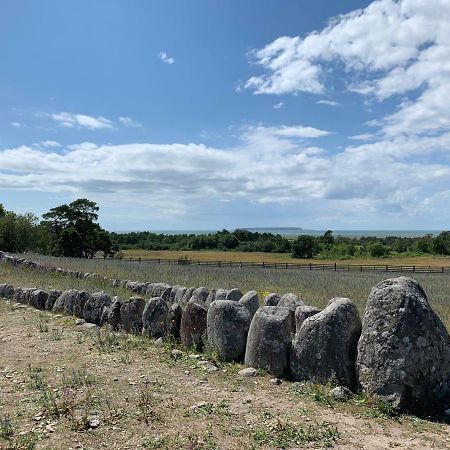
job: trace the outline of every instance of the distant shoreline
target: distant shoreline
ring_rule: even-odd
[[[444,230],[332,230],[334,236],[355,237],[386,237],[390,236],[397,237],[421,237],[429,234],[436,236]],[[326,230],[319,230],[305,229],[298,227],[269,227],[265,228],[261,227],[241,227],[244,229],[253,232],[279,234],[284,236],[293,237],[300,235],[307,235],[318,236],[322,235]],[[215,233],[220,230],[144,230],[122,231],[114,231],[119,234],[134,232],[140,232],[147,231],[152,233],[172,235],[191,234],[201,235]],[[231,228],[230,232],[235,229]]]

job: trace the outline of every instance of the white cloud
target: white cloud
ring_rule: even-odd
[[[34,147],[43,148],[57,148],[61,147],[61,144],[59,142],[52,140],[47,140],[37,143],[33,144]]]
[[[63,127],[72,128],[86,128],[91,130],[104,129],[112,129],[114,124],[112,121],[105,118],[101,116],[96,117],[90,116],[83,114],[76,114],[65,112],[61,112],[59,113],[46,115]]]
[[[19,122],[11,122],[10,125],[15,128],[18,128],[25,127],[25,125]]]
[[[282,102],[280,102],[276,104],[272,107],[275,109],[280,109],[284,107],[284,103]]]
[[[118,120],[123,126],[128,127],[141,128],[142,126],[142,124],[138,121],[126,116],[122,116],[118,117]]]
[[[322,104],[330,106],[340,106],[340,103],[335,101],[325,100],[320,100],[316,102],[318,103],[316,104]]]
[[[252,54],[253,61],[264,70],[263,74],[252,76],[244,85],[258,94],[282,94],[304,92],[319,94],[325,92],[333,69],[330,63],[342,66],[346,72],[346,82],[349,90],[365,96],[372,96],[381,101],[390,97],[419,90],[419,94],[406,101],[400,100],[397,111],[387,116],[380,122],[386,135],[433,133],[450,128],[450,110],[447,106],[450,98],[450,5],[448,0],[376,0],[366,8],[333,18],[323,30],[313,32],[303,37],[280,37]]]
[[[246,126],[240,130],[238,144],[232,147],[216,148],[200,144],[187,144],[179,143],[160,145],[150,143],[100,146],[86,142],[61,149],[23,146],[0,150],[0,190],[28,190],[64,193],[98,199],[104,205],[123,205],[125,218],[127,209],[133,205],[148,208],[158,217],[176,214],[178,218],[195,216],[217,204],[230,205],[236,202],[243,202],[248,205],[260,205],[264,212],[269,205],[302,211],[313,210],[315,215],[341,217],[345,224],[354,219],[398,217],[402,220],[414,218],[421,214],[426,217],[435,210],[450,185],[450,169],[446,157],[450,143],[450,132],[439,136],[417,137],[396,137],[346,148],[338,152],[329,152],[318,146],[311,146],[311,140],[326,135],[326,131],[304,126],[258,126]]]
[[[375,137],[376,136],[370,133],[362,133],[364,134],[352,135],[354,136],[349,136],[348,139],[360,141],[369,141],[374,139]]]
[[[165,63],[170,65],[175,63],[175,59],[171,57],[169,57],[167,53],[163,51],[162,51],[157,54],[158,58]]]

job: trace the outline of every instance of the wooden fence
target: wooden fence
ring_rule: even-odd
[[[242,268],[249,267],[279,269],[317,270],[320,271],[344,271],[348,272],[352,271],[363,272],[386,272],[409,273],[450,273],[450,267],[444,266],[399,265],[377,264],[370,265],[366,264],[352,264],[334,263],[322,264],[318,263],[264,262],[228,261],[204,261],[187,259],[183,258],[179,259],[164,259],[160,258],[156,259],[136,258],[115,258],[113,259],[134,263],[141,263],[171,265],[190,265],[217,267],[237,267]]]

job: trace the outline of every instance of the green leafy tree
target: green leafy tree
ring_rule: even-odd
[[[0,249],[4,251],[21,253],[37,249],[36,248],[37,224],[37,217],[30,213],[18,214],[10,211],[6,211],[2,204],[0,206]]]
[[[292,245],[292,256],[296,258],[311,259],[314,255],[316,245],[315,240],[313,236],[305,235],[299,235]]]
[[[101,251],[108,255],[113,254],[113,248],[109,234],[97,224],[99,208],[96,203],[86,199],[77,199],[69,204],[60,206],[53,208],[43,216],[43,226],[46,227],[51,237],[51,253],[57,255],[76,257],[92,258],[96,252]]]

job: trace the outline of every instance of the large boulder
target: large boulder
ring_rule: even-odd
[[[168,321],[168,335],[174,339],[178,341],[180,338],[180,332],[182,313],[183,311],[180,305],[176,303],[171,305],[169,310]]]
[[[91,294],[85,303],[83,313],[83,317],[86,322],[93,323],[100,326],[103,313],[103,309],[110,306],[112,302],[111,297],[104,292],[98,292]]]
[[[195,288],[193,287],[189,287],[188,289],[187,287],[183,294],[180,301],[178,303],[183,306],[187,305],[187,304],[192,297],[193,293],[195,290]]]
[[[252,317],[253,317],[257,310],[259,309],[260,305],[259,297],[257,292],[255,291],[249,291],[240,298],[239,303],[245,306],[249,311]]]
[[[143,327],[142,332],[143,335],[156,339],[164,337],[167,333],[168,325],[168,319],[169,309],[164,299],[160,297],[150,298],[145,307],[142,316]]]
[[[277,306],[281,298],[280,294],[276,293],[270,293],[264,298],[263,302],[263,305],[266,306]]]
[[[31,306],[37,309],[44,310],[48,297],[49,294],[47,292],[37,289],[39,290],[33,290],[30,294],[30,302],[29,300],[30,306]]]
[[[173,303],[176,303],[181,304],[182,302],[183,297],[186,292],[187,288],[182,286],[179,286],[176,290],[174,298]]]
[[[164,283],[151,283],[147,285],[147,287],[146,294],[151,298],[155,298],[159,297],[164,299],[166,301],[170,301],[170,295],[172,290],[172,286],[168,284]]]
[[[78,317],[83,317],[84,306],[89,296],[89,294],[83,291],[72,290],[68,290],[63,292],[55,301],[52,308],[54,312],[67,314],[68,315],[75,315]]]
[[[49,311],[51,311],[52,310],[57,298],[63,293],[59,290],[58,290],[55,289],[50,291],[45,305],[45,309]]]
[[[142,318],[146,303],[145,299],[138,297],[131,297],[131,298],[122,302],[120,308],[120,317],[121,325],[125,331],[132,333],[137,334],[141,333],[143,326],[143,320]]]
[[[113,331],[118,331],[121,327],[121,312],[122,300],[115,296],[112,300],[111,304],[103,309],[103,312],[101,321],[101,325],[108,324]]]
[[[295,316],[296,330],[299,331],[303,323],[307,318],[319,313],[322,311],[318,308],[313,306],[306,305],[302,305],[302,306],[297,307],[295,311]]]
[[[207,307],[194,299],[189,301],[182,315],[180,327],[180,339],[183,346],[190,347],[194,346],[199,350],[203,348],[204,342],[204,338],[207,326]]]
[[[295,294],[291,293],[287,293],[282,296],[277,306],[282,307],[286,307],[290,309],[295,312],[298,306],[304,306],[304,302]]]
[[[80,318],[84,318],[84,308],[86,303],[89,299],[90,298],[90,294],[88,292],[84,291],[79,291],[74,303],[73,308],[73,315],[74,315]]]
[[[364,316],[362,333],[358,346],[357,369],[360,385],[370,395],[376,395],[390,402],[401,410],[427,410],[450,396],[450,338],[445,326],[433,310],[422,287],[413,279],[401,277],[383,281],[373,288],[369,297]]]
[[[222,361],[233,361],[242,359],[244,357],[248,332],[253,315],[245,305],[233,300],[216,300],[211,305],[207,314],[207,328],[208,342],[212,350],[215,350]]]
[[[233,289],[229,290],[226,296],[226,300],[239,301],[242,297],[243,295],[240,289],[236,288],[231,288]]]
[[[252,320],[248,335],[245,356],[245,364],[252,367],[266,369],[270,373],[277,377],[282,377],[289,371],[289,356],[292,337],[295,330],[294,317],[294,313],[288,308],[281,308],[274,306],[263,306],[258,309]]]
[[[293,379],[298,380],[306,380],[323,383],[332,380],[343,386],[350,388],[356,388],[356,375],[355,368],[357,345],[361,332],[361,321],[356,307],[348,298],[336,298],[331,300],[329,304],[324,310],[305,319],[296,333],[292,343],[290,366]]]
[[[10,284],[6,283],[4,284],[2,284],[0,288],[0,297],[2,297],[8,299],[12,299],[14,294],[14,286]]]
[[[220,288],[216,290],[215,296],[215,300],[226,300],[227,296],[229,291],[225,289]]]
[[[200,287],[196,289],[195,289],[192,294],[192,297],[196,297],[200,299],[205,304],[209,294],[209,293],[208,289],[205,287]]]

